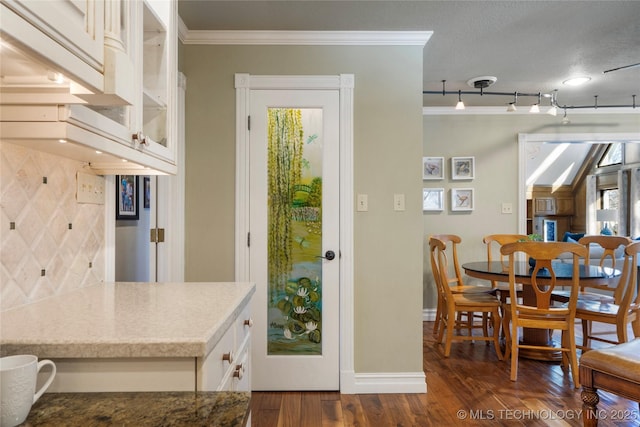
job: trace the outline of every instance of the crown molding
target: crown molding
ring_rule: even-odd
[[[189,30],[180,19],[180,40],[185,44],[220,45],[368,45],[391,46],[424,46],[428,41],[433,33],[432,31],[266,31],[217,30],[213,31]]]
[[[183,44],[188,36],[189,31],[186,25],[180,16],[179,15],[177,19],[178,33],[178,38]]]
[[[533,115],[553,117],[548,115],[542,111],[539,113],[529,113],[528,106],[524,106],[513,112],[507,112],[505,107],[492,106],[480,107],[467,107],[463,110],[456,110],[454,106],[440,106],[438,107],[423,107],[423,116],[432,115]],[[596,114],[600,115],[605,114],[640,114],[640,108],[592,108],[587,109],[572,109],[567,112],[568,117],[573,115]],[[564,112],[560,107],[556,117],[562,118]]]

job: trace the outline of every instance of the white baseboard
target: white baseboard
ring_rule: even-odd
[[[341,393],[346,394],[366,394],[389,393],[427,393],[426,377],[424,372],[375,373],[349,373],[343,372],[341,375]]]
[[[437,308],[429,308],[427,309],[423,309],[423,321],[435,321],[436,309]]]

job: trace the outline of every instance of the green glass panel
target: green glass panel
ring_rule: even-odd
[[[268,114],[268,273],[269,285],[267,343],[269,355],[322,355],[322,259],[318,257],[322,252],[322,109],[304,109],[270,108]]]

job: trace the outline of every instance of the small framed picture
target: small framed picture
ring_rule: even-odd
[[[543,237],[545,242],[553,242],[557,241],[556,231],[557,229],[557,220],[548,220],[544,219],[543,222]]]
[[[144,177],[143,180],[143,208],[148,209],[150,208],[150,177]]]
[[[444,157],[423,157],[423,180],[440,180],[444,178]]]
[[[474,157],[452,157],[451,162],[451,174],[453,180],[470,180],[475,178],[475,164]]]
[[[442,211],[444,208],[444,188],[423,188],[423,211]]]
[[[138,202],[139,198],[138,193],[138,176],[134,175],[116,175],[116,195],[117,199],[116,204],[116,219],[121,220],[138,220],[139,218]]]
[[[451,190],[451,211],[470,211],[474,210],[474,189],[470,188],[455,188]]]

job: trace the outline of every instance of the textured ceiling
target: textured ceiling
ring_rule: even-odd
[[[442,91],[442,80],[446,80],[446,90],[474,90],[465,83],[473,77],[489,75],[497,77],[497,82],[488,90],[500,92],[546,93],[558,88],[558,102],[561,106],[593,105],[598,94],[598,105],[632,105],[632,94],[640,94],[640,66],[607,73],[603,71],[640,62],[640,1],[634,1],[312,1],[245,1],[179,0],[179,14],[189,30],[308,30],[433,31],[433,35],[424,48],[424,90]],[[467,106],[506,105],[512,97],[467,95],[464,99]],[[423,95],[423,106],[449,106],[456,101],[455,96]],[[579,88],[570,88],[561,83],[568,78],[577,75],[589,75],[593,80]],[[535,103],[535,98],[519,98],[519,105]]]

